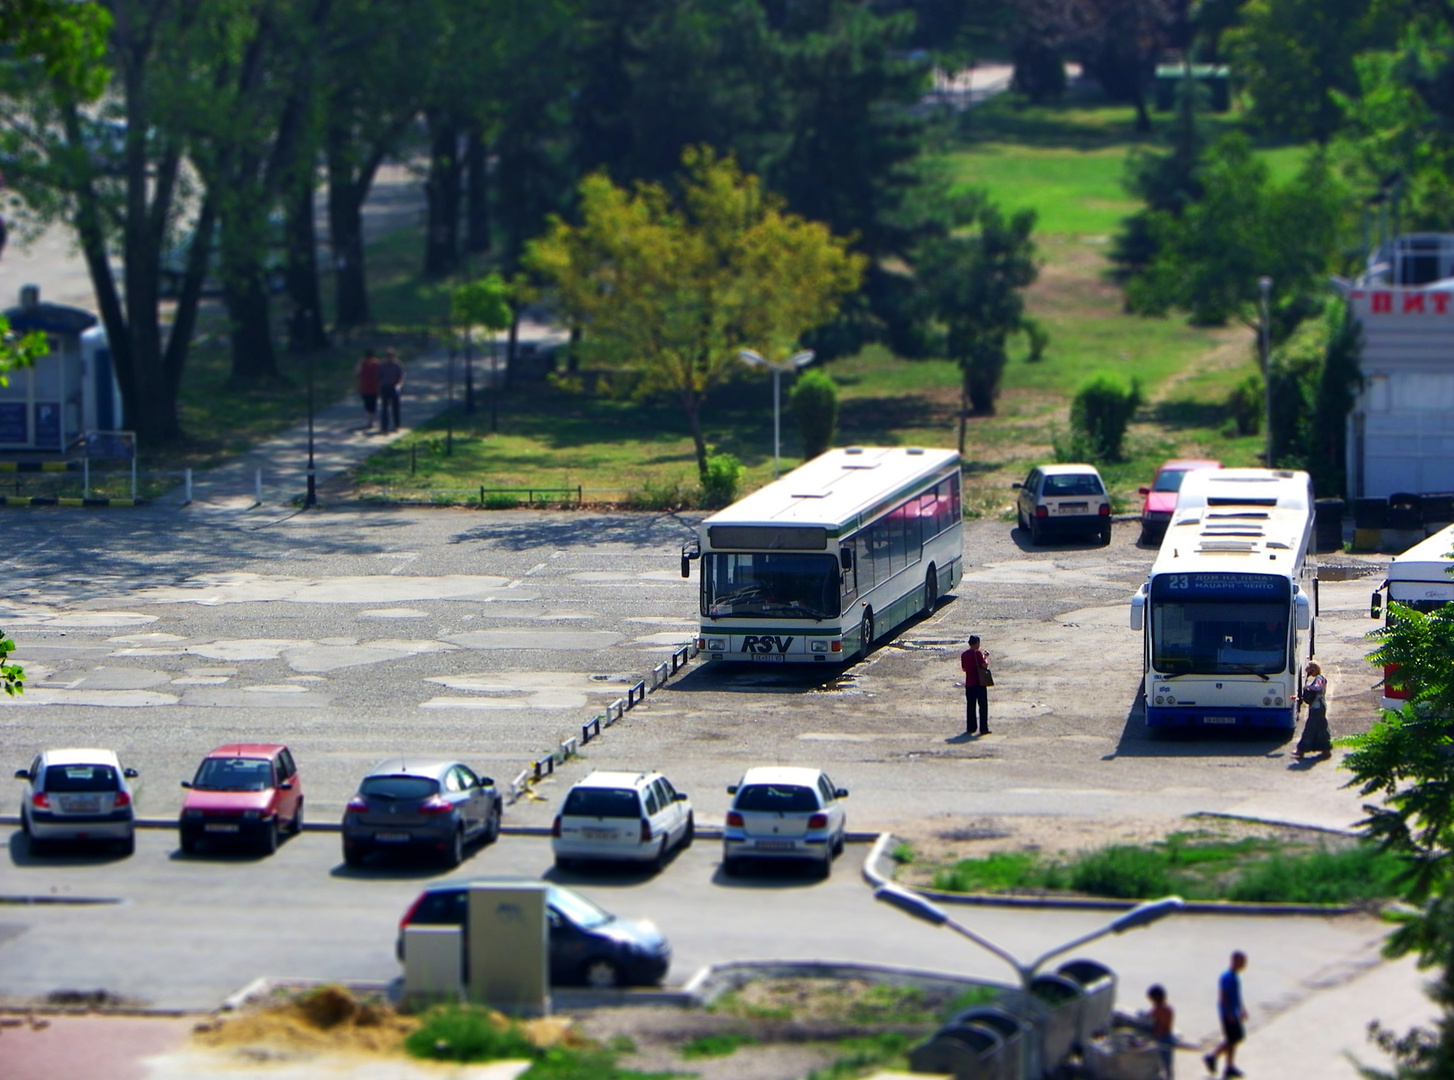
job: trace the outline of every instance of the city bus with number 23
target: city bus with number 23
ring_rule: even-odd
[[[1316,605],[1316,564],[1309,554],[1313,522],[1312,484],[1306,472],[1260,469],[1202,469],[1188,473],[1149,578],[1131,599],[1131,628],[1143,632],[1145,715],[1149,727],[1231,727],[1289,731],[1294,727],[1304,661],[1313,654]]]
[[[927,612],[961,580],[963,538],[960,459],[956,452],[915,448],[852,447],[830,450],[703,521],[696,541],[682,549],[681,574],[689,578],[691,561],[700,560],[700,653],[713,661],[839,663],[867,653],[876,639],[915,615]]]

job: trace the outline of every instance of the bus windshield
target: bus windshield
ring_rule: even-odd
[[[734,617],[739,616],[824,619],[837,617],[840,612],[840,571],[837,559],[834,555],[770,552],[751,553],[714,553],[703,557],[704,597],[704,615],[711,617]]]
[[[1268,675],[1286,672],[1291,611],[1289,582],[1269,577],[1245,592],[1227,580],[1231,575],[1167,575],[1153,581],[1151,603],[1152,669],[1168,675],[1194,674],[1221,675],[1247,674]]]

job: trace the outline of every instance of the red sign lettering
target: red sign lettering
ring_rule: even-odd
[[[1413,313],[1425,314],[1424,294],[1420,292],[1404,293],[1402,305],[1402,313],[1406,314]]]
[[[1391,313],[1393,309],[1392,302],[1392,294],[1385,291],[1376,291],[1371,294],[1371,310],[1373,314],[1386,313]]]
[[[1447,314],[1450,300],[1450,294],[1442,292],[1429,293],[1434,305],[1435,313],[1441,315]]]

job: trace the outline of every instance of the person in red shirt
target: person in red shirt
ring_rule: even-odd
[[[989,685],[989,661],[987,653],[981,650],[979,636],[973,635],[968,638],[969,648],[961,654],[961,668],[964,673],[964,684],[966,699],[966,734],[976,734],[976,709],[978,712],[978,735],[989,735],[988,720],[987,689]]]
[[[357,366],[356,370],[358,390],[366,415],[365,431],[372,429],[377,411],[379,388],[379,359],[371,348],[365,354]]]

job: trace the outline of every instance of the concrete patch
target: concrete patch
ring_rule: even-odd
[[[182,686],[198,686],[221,685],[229,681],[230,676],[188,676],[172,679],[171,685]]]
[[[306,687],[293,683],[284,683],[280,684],[262,684],[250,686],[243,688],[243,693],[293,694],[300,694],[309,692]]]
[[[253,692],[254,688],[241,689],[202,687],[188,689],[183,695],[181,705],[191,707],[220,708],[292,708],[310,709],[327,708],[333,701],[332,695],[307,691],[296,692],[299,688],[285,683],[290,688],[285,692]]]
[[[124,627],[150,624],[158,620],[158,616],[122,611],[80,611],[56,616],[46,621],[46,626],[82,629]]]
[[[108,668],[102,667],[95,669],[73,684],[75,688],[85,690],[128,690],[147,689],[167,683],[172,679],[169,673],[145,669],[123,668]]]
[[[28,688],[21,696],[0,698],[0,706],[31,706],[56,705],[131,708],[177,705],[177,696],[145,690],[91,690],[63,688]]]
[[[666,631],[634,638],[630,644],[636,645],[657,646],[682,646],[696,636],[695,627],[692,631],[680,630]]]
[[[284,649],[299,648],[312,645],[310,641],[294,639],[225,639],[210,643],[186,647],[186,653],[217,660],[232,661],[259,661],[279,659]]]
[[[106,639],[108,643],[139,646],[146,645],[160,645],[183,642],[188,639],[182,636],[161,632],[144,633],[116,636]]]
[[[329,672],[356,666],[375,664],[421,654],[454,650],[455,646],[432,640],[405,641],[399,640],[385,640],[360,644],[331,644],[327,642],[312,643],[291,647],[282,651],[282,657],[294,671],[306,674]]]
[[[506,578],[487,575],[412,576],[400,574],[314,578],[261,575],[250,572],[195,576],[182,586],[163,586],[140,591],[139,597],[150,604],[190,603],[208,605],[282,601],[302,603],[347,604],[372,604],[409,601],[483,599],[501,591],[507,583]]]
[[[622,640],[622,635],[609,631],[590,631],[511,629],[502,628],[445,635],[442,640],[470,649],[492,650],[525,649],[583,651],[597,650],[613,646]]]
[[[628,684],[626,680],[602,680],[585,673],[521,671],[444,676],[424,680],[455,690],[469,691],[481,696],[466,698],[434,698],[420,706],[427,708],[514,709],[523,708],[548,709],[586,709],[591,694],[613,698],[621,695]]]
[[[368,619],[416,619],[428,617],[428,612],[411,608],[387,608],[373,610],[359,613],[358,617]]]

